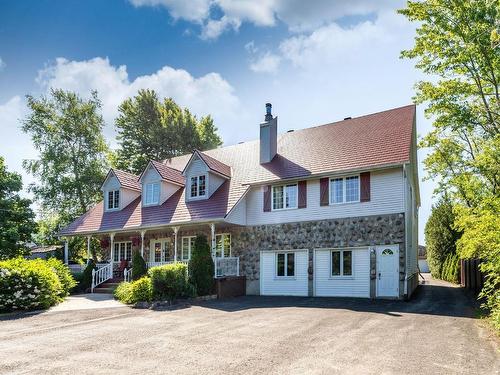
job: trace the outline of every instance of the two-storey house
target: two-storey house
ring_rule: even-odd
[[[267,103],[265,120],[260,126],[260,139],[207,151],[198,151],[164,161],[151,161],[140,177],[112,169],[102,185],[103,200],[61,232],[61,236],[97,236],[108,253],[107,270],[114,270],[125,261],[131,261],[133,251],[140,251],[149,266],[171,262],[189,260],[196,234],[205,234],[210,241],[216,268],[216,276],[238,274],[246,277],[248,294],[273,295],[377,297],[408,298],[417,287],[417,225],[419,202],[419,188],[417,171],[415,105],[408,106],[319,126],[278,134],[278,119],[271,114],[271,105]]]

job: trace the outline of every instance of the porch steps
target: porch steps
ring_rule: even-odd
[[[94,293],[103,293],[112,294],[119,284],[120,282],[113,279],[108,282],[103,283],[99,285],[94,289]]]

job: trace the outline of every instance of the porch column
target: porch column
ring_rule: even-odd
[[[212,256],[214,263],[214,277],[218,276],[217,275],[217,267],[216,248],[215,228],[215,224],[213,223],[210,224],[211,232],[211,246]]]
[[[146,230],[142,230],[144,231],[141,231],[141,255],[144,259],[144,239],[146,232]]]
[[[110,244],[111,248],[110,253],[110,257],[111,271],[113,275],[113,269],[114,251],[114,239],[115,233],[110,233]]]
[[[90,246],[91,236],[87,236],[87,265],[90,261],[91,255]]]
[[[174,233],[174,262],[177,262],[177,251],[178,247],[177,243],[177,239],[179,227],[173,227]]]
[[[64,247],[64,263],[67,264],[68,264],[69,260],[69,256],[68,243],[68,238],[65,238]]]

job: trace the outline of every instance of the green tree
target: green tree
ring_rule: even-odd
[[[30,207],[31,202],[29,199],[21,198],[19,194],[22,188],[22,180],[20,175],[16,173],[7,171],[3,157],[0,157],[0,259],[12,258],[29,253],[24,244],[31,239],[31,235],[36,229],[36,224],[34,220],[34,214]]]
[[[64,225],[87,211],[101,196],[100,187],[103,181],[107,166],[106,155],[108,148],[102,134],[104,122],[100,112],[101,104],[95,91],[91,93],[91,98],[84,100],[75,93],[52,89],[49,97],[43,96],[39,98],[27,95],[29,113],[23,122],[23,131],[30,135],[34,145],[39,154],[39,159],[24,161],[24,168],[40,182],[29,186],[45,215],[58,217],[60,225]]]
[[[119,147],[114,156],[114,164],[117,168],[140,174],[150,160],[162,160],[191,152],[195,149],[206,150],[220,146],[222,142],[217,133],[217,129],[209,115],[198,120],[196,116],[192,115],[188,109],[182,109],[170,97],[160,101],[155,91],[151,90],[140,90],[135,97],[126,99],[119,107],[119,115],[116,120]]]
[[[461,233],[454,228],[455,219],[455,215],[453,211],[453,203],[446,197],[440,199],[438,203],[432,207],[432,211],[425,227],[425,239],[427,251],[427,258],[432,276],[438,278],[444,278],[443,270],[445,261],[450,254],[452,255],[456,254],[457,241],[461,237]]]
[[[458,244],[459,256],[480,258],[484,260],[482,267],[490,280],[498,280],[482,291],[492,307],[496,302],[494,314],[500,317],[500,297],[491,290],[500,288],[499,226],[492,218],[499,216],[500,198],[500,56],[499,29],[500,5],[497,0],[426,0],[407,2],[407,8],[399,11],[411,21],[418,22],[414,48],[402,52],[402,57],[416,59],[416,66],[434,79],[416,83],[416,102],[428,104],[426,115],[433,118],[433,130],[422,139],[420,146],[430,148],[431,152],[424,162],[429,177],[440,181],[438,190],[446,191],[453,201],[456,214],[455,225],[464,233]]]
[[[198,295],[207,295],[213,292],[214,286],[214,265],[209,244],[206,237],[202,235],[196,236],[194,247],[189,264],[190,282],[196,289]]]

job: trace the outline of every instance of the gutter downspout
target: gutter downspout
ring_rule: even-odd
[[[404,187],[403,194],[404,201],[405,227],[404,231],[405,235],[405,268],[404,289],[404,293],[403,297],[407,300],[408,292],[408,216],[407,193],[407,181],[406,164],[403,164],[403,183]]]

